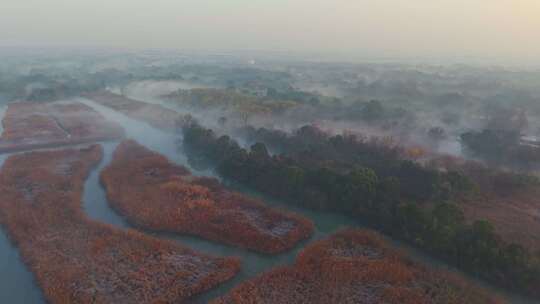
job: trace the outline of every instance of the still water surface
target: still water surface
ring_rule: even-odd
[[[242,270],[234,279],[205,294],[193,299],[192,303],[206,303],[210,300],[224,294],[241,281],[255,276],[278,265],[292,264],[297,254],[306,243],[314,240],[323,238],[346,226],[361,227],[360,223],[344,216],[333,214],[316,212],[296,207],[286,206],[280,202],[266,197],[261,197],[269,204],[277,208],[292,210],[309,218],[315,223],[316,230],[312,238],[300,244],[294,249],[284,254],[274,256],[270,256],[193,237],[158,233],[153,233],[156,237],[172,239],[201,252],[219,256],[239,256],[242,260]],[[21,261],[17,250],[8,240],[3,230],[0,234],[0,303],[44,303],[43,297],[33,278]],[[177,164],[188,167],[196,175],[216,176],[212,171],[197,171],[190,167],[178,144],[178,136],[158,130],[145,123],[135,121],[118,112],[113,111],[90,100],[81,98],[77,100],[91,106],[107,118],[120,124],[126,131],[127,137],[135,140],[151,149],[164,155]],[[104,157],[100,164],[92,171],[85,184],[83,195],[83,207],[89,217],[97,221],[109,223],[120,228],[132,229],[125,219],[113,211],[107,203],[105,192],[99,182],[99,172],[111,162],[113,152],[118,142],[102,143],[104,150]],[[446,267],[410,250],[419,259],[441,268]],[[231,184],[230,186],[255,196],[259,195]],[[527,303],[517,298],[511,298],[509,303]],[[0,155],[0,165],[1,165],[8,155]]]

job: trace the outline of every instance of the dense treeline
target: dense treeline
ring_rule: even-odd
[[[416,148],[408,149],[398,145],[390,138],[382,138],[376,137],[368,138],[358,134],[345,133],[341,135],[331,136],[316,127],[308,125],[289,133],[278,130],[262,128],[257,129],[250,126],[239,129],[238,133],[249,143],[263,142],[269,150],[279,153],[283,153],[308,166],[330,166],[335,169],[348,170],[354,166],[369,167],[376,171],[378,176],[399,178],[404,192],[400,193],[401,197],[421,201],[446,200],[455,198],[459,199],[466,195],[488,192],[500,195],[508,195],[526,190],[532,186],[540,185],[539,179],[531,175],[494,169],[473,161],[466,161],[445,157],[435,157],[430,161],[428,166],[420,166],[415,162],[407,160],[417,153]],[[412,176],[418,181],[420,176],[424,176],[423,184],[419,182],[414,183],[408,178]],[[426,184],[430,185],[431,190],[421,194],[421,190],[426,188]]]
[[[299,105],[302,101],[294,99],[289,99],[287,95],[277,95],[273,97],[268,96],[264,97],[258,96],[233,89],[192,89],[190,90],[179,90],[164,96],[169,100],[183,106],[196,109],[216,109],[241,111],[248,111],[257,114],[281,114],[289,109]],[[283,97],[280,99],[277,97]]]
[[[474,191],[474,185],[467,177],[457,171],[451,171],[444,173],[434,169],[425,167],[405,158],[408,151],[392,143],[390,139],[380,138],[362,138],[353,134],[330,136],[316,127],[312,126],[305,126],[295,131],[290,135],[282,131],[246,127],[241,130],[242,135],[251,143],[264,142],[271,149],[289,156],[304,167],[331,168],[339,173],[347,174],[352,172],[356,169],[368,168],[374,171],[379,179],[388,183],[392,183],[399,187],[395,189],[397,195],[403,199],[419,201],[436,200],[447,200],[455,195]]]
[[[526,169],[530,169],[531,166],[540,164],[540,149],[537,142],[527,142],[522,140],[519,132],[511,130],[496,130],[486,129],[480,132],[471,131],[461,134],[461,141],[473,155],[479,156],[494,164],[502,163],[511,165]]]
[[[359,122],[374,124],[387,129],[391,129],[407,125],[409,129],[416,120],[414,114],[401,107],[389,106],[378,100],[346,102],[338,98],[319,95],[289,88],[285,90],[255,86],[255,88],[238,88],[230,87],[225,89],[207,88],[196,88],[187,90],[181,89],[162,96],[166,100],[174,105],[193,110],[215,110],[235,113],[244,116],[258,115],[280,119],[285,115],[298,121],[321,120]]]
[[[461,209],[450,201],[454,196],[473,191],[475,186],[459,172],[440,172],[400,158],[399,148],[386,148],[382,142],[365,141],[346,135],[328,136],[314,128],[302,128],[293,149],[285,140],[280,147],[288,153],[270,156],[264,143],[255,143],[249,150],[241,148],[236,142],[227,136],[217,137],[212,131],[195,124],[184,128],[184,146],[193,159],[206,160],[214,164],[221,175],[281,199],[313,209],[346,213],[395,237],[406,241],[439,257],[460,268],[500,286],[539,296],[540,270],[537,259],[520,245],[506,243],[496,234],[492,225],[486,221],[477,221],[468,225]]]

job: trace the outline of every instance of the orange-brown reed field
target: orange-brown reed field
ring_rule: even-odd
[[[42,289],[47,302],[52,303],[183,303],[192,296],[205,291],[233,277],[239,270],[239,261],[234,258],[218,258],[197,253],[174,242],[151,237],[132,230],[125,230],[91,220],[83,212],[81,200],[84,182],[90,171],[100,160],[103,152],[101,146],[94,145],[87,148],[27,153],[12,156],[7,159],[0,173],[0,222],[6,230],[10,238],[19,249],[23,260],[34,274],[38,284]]]
[[[86,105],[77,102],[69,103],[51,103],[17,102],[9,104],[3,122],[4,130],[0,138],[0,152],[13,152],[34,149],[92,142],[106,140],[118,139],[124,136],[124,131],[120,126],[107,120],[98,113]]]
[[[214,300],[211,304],[242,304],[246,303],[273,304],[306,303],[304,304],[353,303],[372,304],[370,303],[407,304],[440,303],[451,304],[502,303],[454,275],[430,270],[408,259],[391,247],[374,232],[350,229],[339,232],[327,239],[315,242],[305,248],[299,255],[294,265],[276,268],[236,287],[228,294],[221,298]]]
[[[199,236],[208,239],[246,248],[260,252],[274,254],[290,249],[300,241],[309,237],[312,233],[314,228],[311,221],[298,215],[268,207],[262,202],[225,188],[215,179],[192,176],[186,168],[173,164],[163,156],[146,148],[131,140],[127,140],[121,143],[114,153],[112,163],[101,172],[101,182],[105,186],[110,204],[136,226],[157,231],[175,232]]]

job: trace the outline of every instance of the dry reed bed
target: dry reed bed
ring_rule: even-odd
[[[151,237],[132,230],[123,230],[88,219],[82,208],[81,199],[84,182],[90,171],[102,158],[102,148],[98,144],[87,148],[56,151],[36,152],[12,156],[7,159],[0,173],[0,222],[6,229],[10,238],[19,248],[23,260],[34,274],[48,303],[182,303],[192,296],[205,291],[229,279],[239,271],[239,260],[230,258],[218,258],[199,254],[176,243]]]
[[[91,108],[81,103],[51,103],[18,102],[10,104],[2,121],[4,128],[0,141],[0,153],[13,152],[42,148],[85,143],[123,138],[124,134],[123,129],[115,123],[110,122]]]
[[[430,270],[409,260],[382,240],[379,235],[369,231],[349,229],[340,232],[327,239],[315,242],[305,248],[299,255],[294,265],[276,268],[236,287],[228,294],[221,298],[215,300],[210,304],[242,304],[246,303],[269,304],[286,304],[293,303],[318,304],[338,303],[363,304],[379,303],[394,304],[417,304],[432,303],[457,304],[502,303],[501,301],[490,297],[485,292],[462,280],[455,275]]]
[[[186,168],[172,164],[165,157],[146,148],[131,140],[127,140],[121,143],[115,152],[111,164],[101,172],[101,182],[105,186],[110,204],[136,226],[146,229],[195,235],[208,239],[242,247],[264,253],[275,254],[292,248],[300,241],[309,237],[313,231],[313,222],[300,216],[270,208],[263,203],[239,193],[227,190],[215,179],[194,177]]]

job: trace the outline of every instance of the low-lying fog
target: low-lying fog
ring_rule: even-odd
[[[8,102],[63,103],[80,102],[90,107],[107,119],[117,123],[125,129],[126,135],[174,162],[192,169],[195,175],[219,177],[214,170],[198,171],[192,168],[183,150],[181,132],[163,131],[111,109],[92,100],[92,94],[105,90],[132,99],[164,107],[168,110],[190,115],[202,125],[220,135],[230,135],[242,146],[247,147],[255,143],[244,131],[251,128],[263,128],[293,132],[304,125],[313,125],[329,134],[355,133],[367,137],[383,138],[388,145],[405,146],[413,160],[425,163],[435,157],[449,155],[459,159],[474,159],[495,167],[536,173],[540,159],[540,71],[485,67],[388,64],[343,64],[294,62],[281,58],[264,58],[213,56],[207,60],[172,54],[147,54],[139,56],[102,54],[70,57],[50,57],[43,55],[0,63],[0,117],[4,116]],[[200,303],[225,293],[237,283],[278,265],[292,263],[300,247],[275,259],[196,238],[180,237],[181,241],[200,251],[226,255],[238,255],[244,258],[246,267],[237,279],[198,299]],[[105,159],[87,181],[84,196],[85,209],[91,218],[123,227],[129,226],[106,203],[106,197],[99,183],[98,173],[110,160],[117,142],[105,144]],[[340,215],[294,207],[265,196],[269,204],[293,210],[313,220],[316,226],[315,238],[326,237],[344,225],[361,227],[362,223]],[[27,297],[42,298],[23,265],[14,262],[18,260],[16,248],[5,242],[0,233],[0,253],[11,263],[0,267],[21,281],[20,285],[35,290]],[[260,195],[220,177],[228,186],[256,195]],[[420,259],[438,267],[447,267],[414,252]],[[11,287],[8,276],[0,276],[0,281]],[[18,301],[25,295],[12,295],[6,299]],[[279,152],[269,147],[270,154]]]

